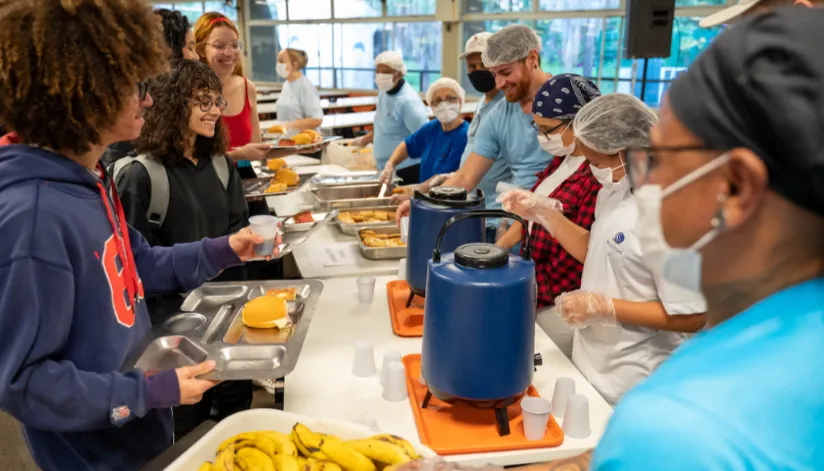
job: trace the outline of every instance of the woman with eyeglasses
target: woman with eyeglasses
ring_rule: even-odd
[[[639,216],[637,205],[626,171],[628,149],[649,145],[651,127],[657,122],[656,113],[632,95],[613,93],[595,99],[581,108],[573,120],[576,144],[583,152],[592,173],[601,185],[594,212],[595,219],[590,230],[576,224],[565,216],[569,206],[563,201],[516,189],[501,196],[504,209],[543,226],[566,251],[584,265],[580,289],[565,292],[554,300],[560,317],[574,329],[572,361],[585,377],[609,403],[615,404],[625,392],[645,378],[687,338],[687,334],[701,329],[705,322],[706,303],[700,292],[679,286],[663,278],[660,270],[651,268],[643,259],[637,224]]]
[[[601,186],[593,176],[581,145],[577,144],[572,124],[573,120],[583,106],[600,96],[597,86],[583,76],[571,74],[560,74],[547,81],[538,91],[532,105],[533,122],[541,148],[554,157],[545,170],[538,174],[538,180],[531,190],[533,194],[558,200],[564,204],[566,217],[580,227],[589,230],[593,223],[598,192]],[[536,266],[536,280],[538,284],[537,323],[568,358],[572,355],[573,330],[559,317],[554,301],[557,295],[580,288],[583,264],[570,254],[542,225],[529,222],[526,229],[519,223],[514,223],[506,233],[497,240],[496,244],[509,250],[520,243],[529,230],[531,254]]]
[[[163,223],[150,222],[149,214],[153,188],[150,175],[145,166],[136,162],[119,174],[116,184],[129,225],[138,230],[152,246],[169,246],[232,234],[248,225],[248,214],[241,181],[230,159],[226,157],[227,139],[222,124],[222,113],[226,106],[221,82],[208,66],[197,61],[183,60],[174,63],[170,72],[151,81],[150,92],[155,104],[145,112],[145,123],[135,146],[138,153],[162,164],[168,179],[168,205]],[[251,382],[224,382],[209,392],[199,404],[179,407],[174,410],[175,438],[180,438],[204,421],[211,418],[211,409],[217,405],[217,419],[250,408],[252,396]],[[158,325],[180,310],[183,298],[180,293],[170,293],[147,298],[152,325]],[[234,281],[247,279],[245,268],[240,266],[225,270],[212,281]],[[220,173],[228,176],[225,182],[221,180]]]
[[[428,122],[410,135],[397,146],[380,174],[380,181],[389,183],[394,176],[395,168],[408,158],[420,158],[419,181],[425,182],[435,175],[447,174],[459,169],[460,160],[467,142],[467,133],[469,125],[459,113],[465,98],[465,91],[455,79],[444,77],[433,82],[427,90],[426,99],[437,118]]]

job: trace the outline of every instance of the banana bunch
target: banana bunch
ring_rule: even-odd
[[[383,471],[396,468],[401,465],[420,458],[410,443],[399,437],[387,434],[378,435],[364,439],[346,441],[331,435],[314,432],[304,425],[297,423],[289,435],[273,431],[259,431],[242,433],[225,440],[218,448],[214,462],[205,462],[198,471]]]

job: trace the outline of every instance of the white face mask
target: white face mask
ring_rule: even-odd
[[[555,156],[569,156],[575,149],[575,145],[574,140],[570,145],[566,146],[563,143],[562,135],[566,130],[566,129],[560,134],[552,134],[547,137],[544,133],[538,133],[538,140],[541,147],[545,152]]]
[[[289,71],[288,66],[286,63],[282,63],[278,62],[276,66],[276,74],[282,78],[287,78],[289,74]]]
[[[724,229],[724,212],[720,206],[712,222],[713,229],[704,235],[689,248],[671,248],[664,237],[661,219],[661,208],[663,199],[678,190],[702,177],[711,171],[728,162],[729,157],[724,154],[683,177],[663,190],[660,185],[644,185],[635,192],[636,200],[639,210],[639,217],[636,227],[636,232],[641,244],[644,260],[651,269],[659,272],[667,280],[684,288],[695,291],[701,291],[701,270],[702,260],[700,250],[710,242]],[[723,202],[723,196],[718,202]]]
[[[625,164],[619,152],[619,158],[622,162],[619,166],[612,168],[598,168],[591,164],[590,165],[591,171],[600,184],[605,188],[617,188],[622,181],[627,180],[626,176],[617,182],[613,182],[613,171],[623,168]]]
[[[448,124],[454,121],[458,118],[459,114],[459,104],[452,104],[447,102],[443,102],[433,109],[435,117],[443,124]]]
[[[386,92],[392,89],[394,84],[394,78],[393,74],[378,73],[375,77],[375,82],[379,90]]]

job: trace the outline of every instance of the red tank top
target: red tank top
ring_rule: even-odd
[[[248,93],[248,84],[246,78],[244,78],[245,101],[243,109],[239,114],[232,116],[223,115],[223,121],[230,137],[229,150],[241,147],[251,142],[252,136],[251,108]]]

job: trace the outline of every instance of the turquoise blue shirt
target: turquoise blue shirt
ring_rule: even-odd
[[[501,203],[496,201],[498,195],[496,189],[497,183],[502,182],[511,183],[513,178],[510,170],[506,162],[502,159],[498,159],[493,162],[491,167],[477,186],[484,192],[486,200],[486,209],[501,209]],[[474,147],[475,136],[482,120],[483,120],[495,104],[499,102],[505,95],[499,91],[492,100],[488,101],[483,97],[479,103],[479,106],[469,126],[467,145],[461,158],[460,164],[463,166]]]
[[[379,171],[383,169],[396,147],[411,134],[429,121],[427,110],[420,96],[408,83],[404,83],[398,92],[391,95],[385,92],[379,92],[373,128],[373,153]],[[407,159],[396,167],[400,169],[419,163],[419,159]]]
[[[488,159],[495,160],[504,160],[511,171],[513,176],[513,183],[527,190],[531,189],[537,181],[537,174],[545,169],[552,160],[552,156],[543,151],[537,140],[537,133],[532,126],[532,116],[523,112],[519,103],[511,103],[504,99],[495,104],[489,112],[487,119],[482,120],[477,132],[474,144],[474,152]]]
[[[594,454],[592,470],[602,471],[647,470],[690,471],[736,471],[811,470],[824,468],[824,310],[824,279],[820,278],[786,289],[763,300],[746,310],[685,343],[646,380],[622,398]]]
[[[463,120],[460,126],[448,132],[444,131],[439,120],[431,120],[408,137],[405,141],[409,157],[420,157],[420,181],[423,182],[435,175],[453,172],[459,168],[461,156],[466,146],[469,123]]]

